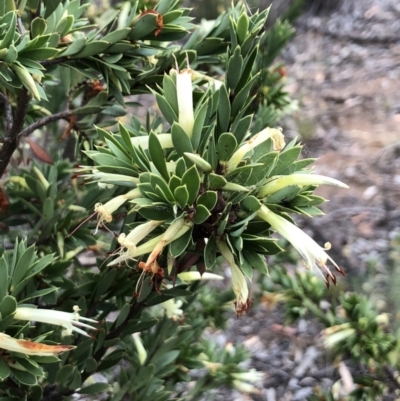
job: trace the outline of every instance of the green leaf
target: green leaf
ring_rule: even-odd
[[[218,140],[217,150],[219,158],[222,161],[228,161],[233,154],[237,147],[237,142],[235,136],[231,133],[225,133],[221,134]]]
[[[63,0],[43,0],[43,3],[45,7],[44,18],[47,19],[57,8],[61,2]]]
[[[116,329],[118,327],[125,322],[129,315],[130,309],[131,311],[131,306],[129,303],[125,303],[121,309],[119,314],[116,320],[115,325]]]
[[[155,93],[157,103],[163,115],[169,124],[171,125],[178,121],[178,119],[177,115],[174,110],[171,106],[163,96],[157,93]]]
[[[210,175],[209,173],[209,184],[210,188],[215,190],[220,189],[226,185],[227,183],[226,179],[223,176],[211,173]]]
[[[186,185],[181,185],[176,188],[174,192],[174,196],[179,206],[183,209],[187,206],[189,197],[189,193],[187,189]]]
[[[208,102],[206,101],[197,112],[197,109],[195,113],[195,118],[193,128],[191,140],[192,144],[194,150],[197,151],[200,143],[202,131],[204,126],[205,121],[208,109]]]
[[[54,203],[52,198],[48,197],[43,204],[43,216],[45,221],[48,222],[53,218],[54,214]]]
[[[95,383],[84,387],[80,389],[77,393],[82,394],[93,394],[110,390],[110,386],[108,383],[104,383],[100,382],[99,383]]]
[[[0,303],[7,294],[8,292],[8,265],[4,256],[4,254],[0,259]]]
[[[85,47],[86,41],[88,39],[84,38],[76,38],[72,43],[67,46],[65,51],[62,51],[61,55],[64,57],[71,56],[78,53],[79,52]]]
[[[46,21],[43,18],[37,17],[33,19],[33,20],[31,23],[31,31],[32,39],[44,34],[46,30],[47,26],[47,25]]]
[[[3,358],[0,358],[0,381],[3,381],[10,375],[11,371],[8,365]]]
[[[118,42],[126,38],[131,30],[131,28],[127,27],[125,28],[121,28],[111,32],[106,35],[102,38],[102,40],[110,43],[111,44]]]
[[[165,180],[169,181],[169,175],[163,149],[160,143],[156,134],[151,132],[149,136],[149,151],[152,161],[157,169]]]
[[[226,76],[227,82],[228,87],[233,91],[238,83],[241,77],[242,70],[243,64],[243,59],[241,53],[240,46],[237,46],[233,54],[230,58],[228,62],[228,68]]]
[[[261,204],[260,202],[255,196],[251,195],[247,197],[241,202],[241,208],[247,211],[252,213],[257,211],[261,208]]]
[[[165,74],[164,73],[163,84],[163,89],[165,98],[170,105],[173,109],[176,114],[177,116],[179,111],[178,105],[177,94],[176,85],[173,79],[169,75]]]
[[[7,295],[3,299],[0,305],[0,312],[3,319],[8,316],[13,314],[15,311],[17,307],[17,303],[15,298],[11,296]]]
[[[149,13],[150,14],[146,14],[139,18],[139,19],[134,25],[129,37],[130,40],[138,40],[148,35],[156,29],[157,25],[157,16],[158,15]]]
[[[193,150],[190,138],[189,137],[184,130],[178,123],[174,122],[171,128],[171,135],[173,144],[175,149],[179,156],[183,156],[184,152],[193,153]]]
[[[193,226],[192,228],[188,230],[185,234],[180,237],[172,242],[169,247],[169,249],[171,256],[176,257],[180,256],[187,248],[192,238],[192,234]]]
[[[169,182],[169,186],[170,190],[174,193],[175,189],[181,185],[181,181],[180,178],[175,175],[172,175],[170,180]]]
[[[177,160],[176,165],[175,174],[176,172],[177,177],[181,178],[184,174],[185,173],[187,168],[184,158],[181,158]]]
[[[247,109],[247,108],[250,104],[249,100],[250,98],[250,91],[253,86],[255,83],[259,78],[259,74],[256,74],[239,92],[235,97],[235,98],[232,104],[232,116],[236,116],[243,109]]]
[[[175,202],[175,199],[168,185],[163,178],[162,178],[155,174],[151,173],[149,173],[150,177],[150,183],[155,193],[161,196],[166,202],[173,203]]]
[[[250,264],[253,268],[263,274],[267,275],[269,274],[267,264],[264,256],[257,253],[250,249],[246,249],[242,251],[245,258]]]
[[[146,219],[151,220],[155,220],[159,221],[166,220],[173,218],[174,218],[174,213],[172,207],[164,203],[153,203],[152,205],[146,206],[142,206],[138,211],[140,215]]]
[[[249,23],[249,19],[246,13],[242,13],[239,18],[237,22],[237,26],[236,28],[238,40],[240,44],[243,44],[246,38],[248,33]]]
[[[218,195],[216,191],[206,191],[206,192],[200,195],[197,199],[196,204],[205,206],[209,211],[212,211],[217,203]]]
[[[101,113],[100,112],[104,109],[100,106],[83,106],[85,107],[80,107],[76,109],[72,110],[71,109],[71,114],[76,115],[88,115]]]
[[[13,375],[17,382],[30,386],[37,384],[37,380],[35,376],[27,371],[23,371],[11,368],[12,375]]]
[[[18,53],[22,57],[33,60],[45,60],[51,58],[57,54],[59,52],[58,49],[52,48],[41,48],[37,49],[27,50],[25,51],[23,50]]]
[[[62,366],[57,373],[55,381],[59,384],[67,384],[68,382],[71,378],[73,374],[74,370],[74,366],[68,364],[63,366]]]
[[[231,105],[229,99],[228,93],[226,88],[223,84],[219,90],[218,116],[218,127],[220,132],[224,132],[228,131],[229,124],[231,112]]]
[[[87,57],[98,55],[102,53],[109,47],[109,43],[101,40],[95,40],[86,44],[84,48],[80,51],[72,56],[74,57],[72,58],[89,58]]]
[[[74,23],[74,16],[72,15],[68,15],[66,16],[60,20],[56,28],[56,32],[60,34],[61,37],[63,37],[67,35],[71,29]]]
[[[233,124],[232,129],[232,131],[237,141],[237,143],[241,143],[243,141],[249,130],[251,125],[253,116],[252,115],[248,115],[248,116],[241,118],[236,124],[236,119]]]
[[[204,205],[200,204],[201,205],[197,205],[196,209],[196,213],[194,219],[194,223],[197,224],[201,224],[206,221],[211,214],[210,212]]]
[[[148,319],[144,320],[131,320],[127,323],[124,325],[124,329],[122,333],[121,334],[121,338],[134,333],[144,331],[149,329],[155,325],[158,321],[158,319]],[[147,286],[150,288],[150,292],[151,290],[151,286],[149,285]],[[144,283],[145,287],[146,283]]]
[[[2,19],[3,24],[6,20],[11,19],[8,23],[8,29],[6,34],[0,43],[0,49],[8,48],[12,44],[16,29],[17,18],[17,14],[15,11],[11,11],[5,15]]]
[[[212,270],[212,269],[216,263],[217,253],[217,244],[214,232],[208,240],[204,250],[204,262],[207,270]]]
[[[279,154],[279,157],[274,168],[269,175],[281,175],[293,173],[290,169],[291,164],[293,164],[301,154],[302,147],[298,145],[294,147],[289,149],[285,149],[284,151]]]
[[[12,278],[12,287],[14,287],[23,279],[27,272],[29,267],[30,267],[33,262],[35,258],[35,248],[33,244],[32,246],[27,249],[19,259],[14,271]]]
[[[187,170],[182,177],[181,181],[183,186],[184,185],[185,185],[188,191],[189,195],[188,204],[192,206],[194,202],[198,195],[198,194],[200,187],[200,177],[198,172],[195,166],[193,166]]]

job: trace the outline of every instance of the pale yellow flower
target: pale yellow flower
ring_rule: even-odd
[[[330,248],[330,243],[325,244],[325,249],[320,246],[310,237],[299,228],[284,218],[273,212],[264,205],[263,204],[257,213],[258,217],[270,224],[272,228],[290,242],[304,260],[306,266],[310,269],[318,266],[318,270],[322,275],[328,287],[330,278],[335,285],[336,283],[336,277],[326,265],[329,260],[340,274],[344,275],[344,272],[324,250]]]

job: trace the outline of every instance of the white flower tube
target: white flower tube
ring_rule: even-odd
[[[349,188],[346,184],[342,183],[342,182],[332,178],[320,175],[306,174],[299,174],[294,173],[289,175],[282,176],[275,179],[262,186],[257,196],[260,198],[263,198],[280,190],[286,187],[291,186],[307,186],[330,185],[339,187],[344,188]]]
[[[147,352],[143,345],[139,332],[137,332],[132,334],[133,340],[135,344],[137,350],[139,362],[143,366],[147,358]]]
[[[136,136],[138,137],[133,137],[131,138],[131,142],[134,147],[136,147],[140,146],[144,150],[148,149],[149,145],[149,136]],[[163,133],[165,134],[158,134],[157,137],[163,149],[169,148],[173,148],[173,146],[171,134],[167,134]]]
[[[176,300],[175,298],[173,298],[161,303],[161,305],[165,310],[167,317],[173,320],[177,320],[181,318],[183,315],[183,311],[181,308],[183,304],[184,303],[180,300]]]
[[[100,203],[96,203],[94,209],[98,214],[97,220],[98,221],[95,233],[98,231],[99,226],[105,223],[110,223],[112,220],[112,213],[113,213],[128,200],[131,200],[142,196],[140,191],[137,187],[126,194],[117,196],[106,203],[104,205]]]
[[[179,238],[189,230],[193,225],[193,221],[187,220],[185,216],[182,216],[177,219],[173,221],[167,229],[162,236],[160,241],[157,244],[149,256],[146,262],[145,269],[151,268],[151,266],[157,259],[160,253],[161,253],[165,246],[172,242],[176,239]]]
[[[186,272],[179,273],[177,276],[180,280],[184,282],[188,282],[202,280],[223,280],[223,277],[219,275],[207,272],[205,272],[201,275],[198,271],[184,271]]]
[[[90,180],[94,182],[105,183],[115,183],[116,181],[121,182],[129,182],[133,184],[138,184],[139,182],[139,178],[120,174],[104,173],[94,169],[91,174],[83,174],[82,177],[86,177],[92,179]]]
[[[145,223],[144,223],[137,226],[132,230],[127,235],[123,233],[118,236],[118,242],[132,254],[134,254],[137,248],[137,244],[142,240],[149,234],[157,227],[165,221],[155,221],[151,220]]]
[[[251,300],[249,300],[249,293],[247,283],[244,275],[236,264],[234,260],[234,256],[225,241],[217,241],[217,247],[221,254],[229,265],[231,270],[232,288],[236,296],[235,307],[237,316],[241,316],[243,313],[248,311],[251,305]]]
[[[81,320],[86,322],[97,323],[96,320],[86,318],[79,315],[79,308],[75,305],[73,313],[54,310],[40,309],[24,307],[17,307],[14,317],[15,320],[32,321],[51,324],[60,326],[66,328],[66,334],[71,335],[73,331],[75,331],[85,336],[90,336],[84,331],[78,327],[82,327],[95,330],[95,328],[85,323],[82,323]]]
[[[177,94],[178,110],[179,114],[178,117],[178,121],[181,126],[189,137],[193,136],[192,135],[194,123],[193,98],[192,77],[192,70],[189,68],[183,70],[176,73],[176,84]]]
[[[336,283],[336,278],[335,276],[326,265],[329,260],[340,274],[344,275],[344,271],[332,260],[321,246],[320,246],[310,237],[299,228],[284,218],[276,214],[263,205],[262,206],[257,213],[258,217],[270,224],[272,228],[290,242],[304,260],[306,266],[310,269],[318,266],[319,271],[323,276],[327,286],[329,287],[329,277],[335,285]],[[329,249],[330,244],[326,244],[326,249]]]
[[[181,225],[178,223],[171,228],[172,225],[178,221],[176,219],[170,226],[165,233],[153,238],[141,245],[136,247],[136,249],[132,252],[126,252],[122,255],[118,257],[108,264],[108,266],[112,266],[126,261],[130,259],[133,259],[139,256],[151,253],[153,255],[151,258],[154,261],[153,257],[158,252],[157,257],[164,247],[187,232],[193,225],[193,221],[186,221],[185,224]],[[150,267],[151,261],[150,263],[146,262],[146,268]],[[179,224],[180,229],[175,231],[175,230]],[[167,235],[167,233],[170,228],[170,230]],[[149,257],[148,261],[150,260],[150,256]]]
[[[0,333],[0,348],[8,351],[21,353],[26,355],[49,356],[54,356],[63,352],[69,351],[75,348],[75,346],[65,345],[49,345],[41,343],[31,341],[27,340],[19,340],[12,337],[4,333]]]
[[[255,135],[246,142],[233,154],[228,162],[226,162],[225,167],[226,172],[228,173],[234,170],[243,159],[247,153],[262,143],[271,138],[273,145],[274,150],[282,150],[285,145],[284,137],[282,133],[279,129],[266,128]]]

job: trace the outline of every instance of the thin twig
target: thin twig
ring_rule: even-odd
[[[0,100],[3,102],[5,110],[6,124],[6,134],[8,135],[12,128],[13,123],[13,119],[12,110],[11,104],[8,97],[2,93],[0,91]]]
[[[44,67],[48,67],[48,66],[60,64],[65,62],[69,60],[71,60],[66,57],[61,57],[53,59],[52,59],[40,61],[38,62]]]
[[[40,119],[36,121],[32,124],[21,131],[18,135],[20,137],[29,135],[37,129],[50,123],[59,120],[63,119],[68,121],[69,119],[69,115],[70,115],[69,111],[63,111]]]
[[[9,163],[12,156],[18,145],[18,134],[21,132],[28,109],[30,97],[26,88],[23,88],[20,93],[13,121],[12,127],[8,134],[8,139],[10,140],[4,142],[1,148],[0,153],[0,177],[3,175]]]

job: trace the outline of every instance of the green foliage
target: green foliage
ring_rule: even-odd
[[[284,268],[274,269],[271,274],[270,281],[264,284],[266,289],[274,291],[263,295],[273,304],[282,302],[289,321],[293,321],[310,313],[326,328],[322,330],[323,344],[329,354],[337,362],[344,361],[348,364],[355,366],[357,370],[354,376],[354,390],[344,399],[349,400],[366,400],[370,401],[378,399],[384,394],[393,390],[397,385],[390,373],[392,369],[398,370],[400,365],[398,354],[400,346],[398,334],[391,333],[388,329],[389,323],[389,315],[385,313],[378,314],[367,297],[355,293],[347,292],[342,293],[338,299],[319,286],[314,276],[308,273],[304,274],[297,273],[291,277]],[[336,399],[331,392],[325,393],[321,392],[316,394],[310,399],[315,400],[331,400]],[[322,311],[321,305],[325,305]]]

